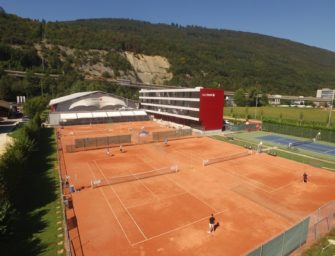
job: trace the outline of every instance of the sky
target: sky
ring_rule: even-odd
[[[0,0],[0,6],[4,8],[7,13],[15,14],[21,17],[50,21],[65,21],[78,19],[101,18],[124,18],[166,24],[176,23],[184,26],[189,25],[195,25],[209,28],[226,29],[263,34],[287,39],[312,46],[330,50],[335,52],[335,0],[217,0],[89,0]]]

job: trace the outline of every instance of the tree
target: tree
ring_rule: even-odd
[[[23,110],[24,114],[28,116],[30,118],[32,118],[36,115],[34,114],[41,114],[46,108],[48,102],[46,97],[40,96],[38,96],[27,100],[23,106]]]
[[[269,104],[268,97],[266,93],[263,93],[261,96],[259,103],[259,106],[265,106]]]
[[[247,122],[250,118],[249,113],[249,109],[247,106],[245,109],[245,118]]]
[[[111,74],[107,71],[105,71],[102,73],[102,77],[105,78],[111,78]]]
[[[304,119],[304,113],[301,111],[299,114],[299,121],[300,125],[301,125]]]
[[[0,99],[7,100],[12,100],[14,97],[13,93],[12,93],[10,80],[7,76],[3,76],[2,79],[0,76]]]
[[[259,99],[260,89],[259,91],[256,87],[252,87],[248,89],[248,95],[247,104],[250,106],[254,106],[258,105],[258,97]]]
[[[8,234],[11,226],[11,223],[14,217],[14,211],[10,203],[4,194],[0,193],[0,199],[1,197],[0,204],[0,237],[5,235]]]
[[[245,106],[247,102],[245,95],[245,90],[241,88],[236,91],[235,90],[234,97],[234,101],[237,106]]]

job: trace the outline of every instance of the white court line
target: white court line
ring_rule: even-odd
[[[89,169],[95,181],[97,179],[92,168],[89,161],[88,163],[87,163],[87,164],[89,167]]]
[[[272,187],[255,180],[247,177],[248,176],[243,175],[238,173],[233,170],[223,170],[225,171],[244,180],[243,182],[244,182],[254,187],[267,193],[271,192],[274,188]],[[261,188],[263,186],[268,187],[268,190]],[[214,167],[217,168],[218,170],[218,167]],[[236,166],[233,167],[236,168]],[[255,171],[257,170],[252,170]]]
[[[243,181],[239,184],[237,185],[241,185],[242,182],[246,183],[264,192],[269,193],[273,190],[273,188],[255,180],[249,178],[242,175],[239,175],[231,171],[227,171],[230,173],[242,179]],[[262,186],[268,187],[270,189],[263,189]]]
[[[123,207],[125,209],[129,216],[132,220],[141,233],[144,237],[146,240],[147,238],[147,237],[142,230],[138,225],[128,210],[125,206],[120,198],[117,193],[112,186],[109,186],[110,190],[111,188],[115,194]]]
[[[300,179],[301,183],[303,182],[303,178],[301,177],[302,178],[297,179],[299,178],[293,179],[295,180],[291,182],[276,188],[271,191],[270,192],[270,193],[277,192],[277,191],[282,189],[286,187],[288,187],[293,184],[296,184]]]
[[[333,150],[330,150],[322,152],[323,153],[329,154],[328,153],[330,152],[335,151],[335,149],[331,149]]]
[[[173,232],[181,229],[185,228],[194,224],[202,221],[209,218],[208,216],[202,218],[192,222],[176,228],[162,233],[158,235],[153,236],[144,240],[131,244],[131,246],[134,246],[145,242],[159,237]],[[218,215],[226,211],[224,209],[223,211],[215,212],[214,215]]]
[[[142,180],[138,179],[139,182],[140,180],[141,185],[147,189],[155,198],[159,200],[159,198],[150,188],[146,186]],[[133,173],[132,174],[133,176]]]
[[[176,197],[187,194],[187,192],[183,192],[181,193],[180,193],[170,196],[162,198],[160,198],[157,196],[159,200],[159,201],[169,199],[175,197]],[[130,209],[134,208],[148,205],[152,203],[153,202],[148,202],[150,203],[138,204],[137,205],[135,204],[131,206],[127,208]]]
[[[174,183],[183,190],[185,191],[196,199],[209,207],[209,208],[214,210],[214,212],[217,210],[206,202],[196,196],[192,193],[186,189],[184,188],[179,184],[171,178],[169,177],[167,177],[168,179]]]
[[[147,239],[146,235],[144,233],[140,227],[138,225],[128,210],[125,206],[120,198],[114,189],[113,186],[110,185],[109,187],[114,193],[120,202],[122,206],[132,220],[141,233],[144,237],[145,238]],[[105,179],[107,180],[107,178],[99,167],[97,163],[95,162],[97,161],[94,161],[98,169]]]
[[[130,245],[131,245],[131,242],[128,237],[120,222],[115,213],[112,207],[103,190],[103,188],[99,188],[99,190],[102,194],[106,202],[112,213],[114,217],[118,223],[127,240]]]

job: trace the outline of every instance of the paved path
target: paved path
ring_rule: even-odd
[[[6,134],[8,133],[3,133],[1,134],[0,135],[0,155],[2,155],[5,151],[7,143],[10,143],[12,140],[13,139]]]
[[[2,155],[5,151],[7,143],[11,143],[13,141],[12,138],[13,137],[8,136],[8,133],[13,130],[16,126],[21,120],[22,119],[14,119],[10,120],[5,120],[2,122],[0,122],[0,155]]]

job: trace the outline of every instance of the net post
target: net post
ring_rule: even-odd
[[[208,164],[208,160],[203,160],[203,166],[207,166]]]
[[[174,172],[178,172],[179,171],[178,166],[179,165],[172,165],[170,168],[170,170]]]

